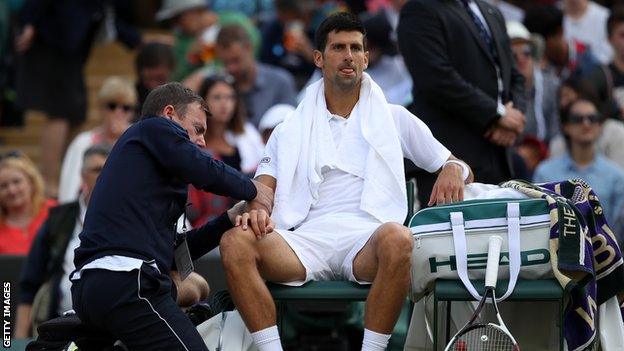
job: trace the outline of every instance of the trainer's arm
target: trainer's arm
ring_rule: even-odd
[[[256,198],[258,192],[254,183],[245,175],[220,161],[214,159],[191,142],[185,130],[164,118],[153,118],[142,123],[141,138],[143,144],[162,167],[169,171],[171,175],[188,184],[193,184],[196,188],[219,195],[245,200],[252,200]]]
[[[194,229],[187,232],[187,237],[189,250],[192,260],[196,260],[217,247],[223,234],[234,226],[227,211],[217,217],[211,220],[202,226]]]

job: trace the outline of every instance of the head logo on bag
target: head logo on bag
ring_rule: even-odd
[[[546,248],[521,251],[521,266],[524,267],[544,264],[550,262],[550,253]],[[430,257],[429,259],[430,273],[438,273],[439,270],[444,267],[448,267],[449,271],[457,271],[456,256],[451,254],[448,258],[444,257]],[[467,270],[480,269],[485,269],[488,254],[486,253],[467,254]],[[509,252],[501,252],[500,266],[509,266]]]

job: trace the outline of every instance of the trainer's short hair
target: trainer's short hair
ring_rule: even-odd
[[[142,108],[141,115],[143,117],[150,115],[161,115],[164,108],[168,105],[172,105],[177,112],[179,113],[181,118],[183,118],[189,105],[193,103],[199,103],[206,112],[207,115],[209,115],[208,107],[203,99],[192,90],[177,82],[170,82],[153,89],[147,96]]]

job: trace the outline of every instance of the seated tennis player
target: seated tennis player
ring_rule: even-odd
[[[410,259],[413,242],[409,229],[401,225],[407,215],[407,209],[403,157],[407,157],[420,167],[431,172],[440,172],[428,205],[462,201],[464,183],[472,180],[472,173],[466,164],[454,158],[449,151],[437,141],[424,123],[401,106],[389,104],[378,85],[363,71],[368,66],[368,53],[365,49],[365,30],[356,16],[340,13],[327,18],[316,32],[314,57],[316,66],[323,70],[323,78],[307,88],[304,99],[298,107],[273,133],[256,174],[257,180],[275,189],[274,207],[270,219],[265,211],[252,209],[236,220],[240,225],[225,233],[219,244],[231,295],[259,350],[282,350],[276,323],[275,306],[264,280],[296,286],[312,280],[345,280],[372,285],[366,304],[365,329],[362,350],[384,350],[410,287]]]

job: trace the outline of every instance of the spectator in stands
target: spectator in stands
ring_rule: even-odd
[[[234,80],[231,76],[223,75],[215,75],[205,79],[198,93],[205,100],[211,115],[207,120],[207,127],[205,135],[206,144],[204,148],[214,159],[218,159],[237,170],[250,175],[255,171],[263,155],[264,144],[259,133],[251,123],[247,122],[245,108],[234,85]],[[234,205],[235,200],[227,197],[205,192],[190,186],[189,195],[189,200],[192,204],[187,216],[193,227],[201,226],[211,219],[219,215]]]
[[[288,0],[275,0],[276,16],[262,28],[262,44],[260,55],[261,62],[272,65],[281,67],[289,71],[296,80],[298,88],[302,87],[310,77],[315,68],[313,61],[313,37],[315,28],[311,27],[317,0],[292,1]]]
[[[178,81],[189,75],[192,71],[203,64],[200,56],[203,50],[202,42],[200,38],[204,31],[213,26],[213,30],[217,28],[218,15],[207,8],[208,4],[205,0],[189,0],[177,1],[172,0],[168,1],[163,1],[163,5],[156,15],[157,21],[167,21],[173,25],[175,40],[173,49],[176,61],[176,66],[173,76],[173,80]],[[212,60],[212,57],[204,57],[205,60]]]
[[[398,48],[398,42],[397,35],[396,31],[398,26],[399,20],[400,11],[403,6],[408,0],[391,0],[386,2],[386,4],[373,13],[369,12],[362,16],[364,20],[372,17],[376,17],[376,21],[379,21],[383,23],[391,28],[390,37],[391,43]]]
[[[159,86],[171,81],[172,75],[175,68],[175,60],[172,47],[167,44],[158,42],[145,43],[140,49],[135,60],[135,68],[138,79],[136,83],[136,88],[138,99],[137,111],[141,111],[142,105],[150,91]]]
[[[552,5],[536,5],[528,10],[525,15],[524,24],[529,31],[540,35],[544,38],[545,44],[545,51],[543,67],[547,69],[553,69],[555,74],[565,79],[570,76],[586,76],[599,64],[592,52],[591,48],[584,43],[574,39],[567,40],[564,36],[563,31],[563,15],[562,11]]]
[[[508,1],[498,0],[485,0],[489,3],[497,7],[503,16],[506,21],[514,21],[521,22],[523,19],[525,14],[523,9],[512,4]]]
[[[567,149],[563,155],[546,160],[538,166],[535,172],[533,181],[537,183],[543,182],[558,181],[575,178],[580,178],[588,182],[598,196],[608,223],[615,223],[624,203],[624,172],[619,166],[602,155],[597,146],[605,118],[598,110],[598,104],[595,98],[581,96],[569,104],[569,108],[561,112],[561,123]]]
[[[25,255],[28,251],[37,231],[48,215],[48,210],[56,203],[52,200],[46,200],[44,192],[44,183],[41,175],[31,160],[17,152],[12,152],[4,156],[0,162],[0,254]]]
[[[611,14],[607,22],[607,29],[609,40],[614,52],[613,60],[609,64],[601,66],[593,71],[587,79],[593,86],[597,93],[604,110],[608,118],[624,119],[624,7],[617,7]]]
[[[397,30],[400,49],[413,81],[413,102],[409,110],[425,122],[437,139],[458,157],[465,160],[474,169],[476,181],[496,184],[514,177],[509,155],[510,148],[523,130],[525,122],[525,102],[524,79],[516,68],[502,16],[496,8],[482,1],[477,2],[412,0],[406,3],[401,10],[401,19]],[[418,188],[418,197],[421,204],[426,205],[436,179],[434,175],[420,169],[415,175]]]
[[[265,113],[260,121],[258,129],[262,136],[263,141],[266,145],[274,129],[291,113],[295,111],[295,107],[291,105],[285,104],[278,104],[268,109]]]
[[[23,112],[16,104],[16,88],[15,84],[16,68],[16,52],[14,44],[14,39],[16,27],[15,24],[22,2],[12,1],[2,1],[0,4],[0,99],[0,127],[23,126],[24,123]]]
[[[82,165],[79,170],[82,179],[83,189],[78,199],[51,209],[49,217],[40,228],[34,241],[23,270],[20,285],[20,303],[18,307],[15,334],[17,338],[25,338],[31,335],[32,323],[38,323],[59,315],[63,312],[72,308],[69,275],[74,270],[73,259],[74,249],[79,245],[78,234],[82,229],[82,224],[92,189],[109,153],[109,147],[102,144],[89,147],[84,154]]]
[[[69,130],[80,126],[86,117],[87,101],[83,70],[96,34],[103,22],[113,23],[116,37],[130,47],[136,47],[142,40],[137,32],[120,21],[119,17],[111,18],[115,11],[107,11],[106,7],[107,1],[83,1],[79,0],[57,1],[48,1],[26,0],[22,9],[21,24],[23,28],[16,40],[17,51],[21,54],[18,59],[17,84],[18,104],[32,114],[36,112],[42,114],[46,119],[41,140],[41,168],[48,196],[56,198],[57,194],[59,169],[65,147],[71,134]]]
[[[371,78],[380,85],[389,103],[398,104],[406,106],[411,102],[412,81],[408,71],[404,64],[402,56],[398,52],[398,47],[396,41],[396,23],[394,30],[389,21],[384,17],[379,15],[368,18],[363,21],[367,34],[367,48],[369,52],[369,64],[367,71]],[[394,38],[391,36],[394,32]]]
[[[539,58],[534,57],[535,49],[529,31],[519,22],[509,21],[507,25],[507,32],[511,42],[511,50],[518,69],[524,77],[527,96],[525,116],[527,121],[522,135],[533,137],[544,143],[548,143],[551,137],[559,133],[559,123],[557,99],[559,80],[552,70],[543,70],[539,65]]]
[[[614,162],[624,169],[624,122],[610,118],[607,118],[603,123],[603,127],[597,143],[597,147],[606,158]],[[570,78],[562,83],[559,93],[559,105],[560,111],[568,108],[571,102],[575,100],[580,96],[590,96],[594,100],[598,101],[597,95],[591,84],[584,80],[576,78]],[[559,135],[552,140],[550,144],[550,151],[551,157],[555,157],[563,155],[566,150],[566,144],[563,136]]]
[[[563,0],[563,9],[564,13],[563,24],[564,37],[568,40],[575,40],[588,45],[599,62],[603,64],[609,63],[613,55],[613,51],[607,38],[607,19],[610,13],[608,9],[591,0]]]
[[[253,52],[251,39],[243,27],[233,24],[222,27],[217,38],[216,52],[218,57],[222,62],[228,74],[234,77],[236,86],[242,97],[248,112],[250,122],[257,126],[263,114],[272,106],[279,103],[296,104],[296,89],[294,80],[291,74],[284,69],[257,62],[253,56]]]
[[[102,123],[94,129],[80,133],[72,142],[68,148],[63,161],[58,194],[59,203],[64,203],[74,201],[78,198],[81,182],[82,156],[89,147],[96,144],[103,143],[112,146],[130,125],[135,116],[137,100],[136,91],[131,83],[119,77],[114,76],[106,79],[97,95],[98,110],[102,118]]]
[[[23,269],[20,284],[20,293],[15,330],[15,338],[28,338],[39,323],[58,316],[72,308],[69,275],[74,269],[74,250],[79,244],[78,234],[82,231],[82,225],[93,187],[110,151],[110,147],[105,144],[98,144],[88,148],[84,154],[81,170],[83,189],[78,200],[52,208],[49,217],[40,228],[29,252],[27,261]],[[181,284],[178,274],[174,280],[178,288],[178,297],[177,301],[180,306],[188,306],[209,295],[207,283],[199,274],[194,273]]]
[[[176,68],[173,75],[173,80],[178,81],[182,80],[188,76],[195,70],[206,64],[212,64],[215,57],[214,48],[216,36],[221,26],[231,23],[236,23],[242,25],[250,36],[254,49],[259,46],[260,36],[258,31],[251,21],[244,15],[240,13],[226,13],[218,14],[208,8],[207,0],[165,0],[162,7],[155,16],[158,21],[169,21],[173,27],[175,39],[174,48],[176,63]]]

